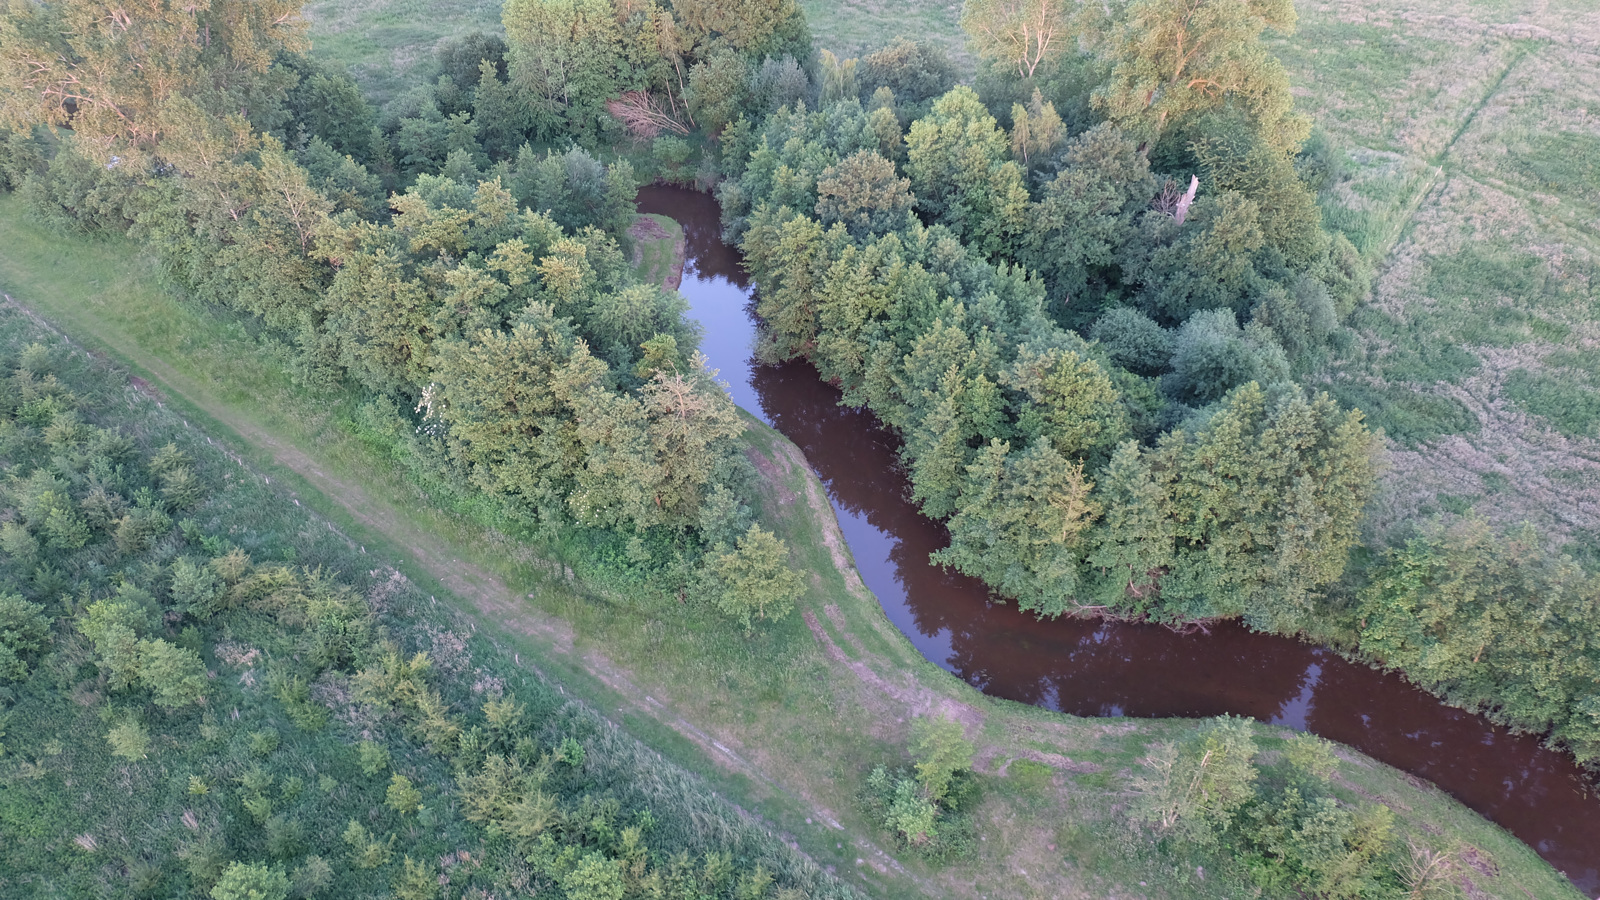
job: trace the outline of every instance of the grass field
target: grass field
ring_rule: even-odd
[[[474,31],[501,33],[501,0],[363,0],[354,3],[343,0],[309,0],[303,12],[311,27],[312,56],[342,62],[378,105],[413,84],[420,73],[427,73],[433,65],[435,48],[444,40]]]
[[[629,601],[624,585],[573,580],[539,548],[513,540],[468,508],[449,508],[413,481],[361,425],[362,409],[353,395],[306,396],[290,382],[272,348],[259,345],[242,326],[185,306],[159,289],[155,274],[128,243],[64,238],[27,224],[17,199],[0,196],[0,289],[55,321],[75,340],[127,363],[173,411],[224,441],[280,488],[329,519],[380,562],[393,564],[421,587],[462,610],[462,624],[558,682],[672,760],[700,774],[733,801],[762,815],[815,859],[880,897],[1102,897],[1143,880],[1145,897],[1237,897],[1242,887],[1208,861],[1206,881],[1190,879],[1167,857],[1128,837],[1120,817],[1129,772],[1151,742],[1195,728],[1191,721],[1084,720],[986,697],[922,659],[888,621],[853,569],[820,485],[792,443],[751,421],[752,457],[766,476],[763,520],[789,541],[797,568],[814,575],[798,614],[752,640],[692,608],[645,608]],[[981,803],[974,813],[983,840],[969,862],[937,869],[893,848],[892,839],[864,820],[852,798],[871,765],[903,762],[909,723],[916,716],[940,712],[960,719],[977,745]],[[1362,756],[1346,752],[1339,772],[1341,793],[1389,802],[1406,832],[1471,843],[1498,862],[1500,875],[1479,885],[1497,894],[1519,884],[1536,897],[1572,898],[1572,888],[1521,843],[1446,797]],[[1275,748],[1287,731],[1259,726],[1263,748]]]

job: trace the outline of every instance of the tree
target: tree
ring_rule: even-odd
[[[610,860],[598,853],[591,852],[585,855],[560,881],[568,900],[621,900],[626,888],[621,870],[617,862]]]
[[[1225,308],[1244,313],[1256,278],[1255,255],[1267,243],[1256,202],[1236,192],[1201,197],[1191,208],[1186,222],[1178,223],[1172,216],[1153,210],[1143,214],[1137,232],[1125,243],[1121,263],[1124,281],[1141,285],[1136,304],[1158,321],[1174,324],[1184,322],[1194,311]]]
[[[1081,462],[1068,462],[1047,443],[1040,441],[1013,455],[1009,444],[996,440],[981,450],[967,470],[954,516],[949,520],[950,546],[933,554],[933,561],[983,579],[1005,595],[1017,598],[1021,608],[1052,617],[1077,607],[1086,532],[1100,514],[1100,504],[1090,497],[1094,486],[1086,476]]]
[[[147,757],[150,744],[150,736],[146,728],[138,722],[130,720],[112,727],[107,734],[107,740],[110,745],[113,756],[130,761],[136,761]]]
[[[1291,634],[1309,625],[1313,592],[1339,579],[1358,537],[1362,514],[1376,487],[1378,444],[1357,411],[1344,411],[1325,393],[1309,399],[1293,388],[1271,395],[1252,382],[1233,391],[1197,433],[1177,431],[1165,435],[1152,455],[1152,466],[1169,482],[1175,541],[1172,570],[1159,581],[1163,614],[1177,619],[1240,615],[1254,628]]]
[[[1144,771],[1134,779],[1133,787],[1139,799],[1133,816],[1164,833],[1176,832],[1197,845],[1214,846],[1222,833],[1231,826],[1237,813],[1254,795],[1254,784],[1258,774],[1253,761],[1257,752],[1248,719],[1223,715],[1182,742],[1167,742],[1157,745],[1142,762]]]
[[[394,884],[395,896],[400,900],[435,900],[439,895],[439,875],[427,861],[417,862],[406,856],[403,860],[403,867]]]
[[[1319,263],[1329,252],[1329,238],[1322,228],[1322,217],[1315,193],[1302,181],[1294,166],[1293,157],[1258,131],[1239,109],[1228,109],[1205,116],[1195,124],[1189,146],[1209,191],[1234,191],[1254,202],[1266,245],[1277,250],[1291,271],[1304,273]]]
[[[858,63],[857,78],[862,95],[874,95],[881,89],[889,89],[896,106],[911,120],[920,117],[934,99],[948,92],[956,83],[956,69],[944,49],[936,44],[899,38],[894,43],[861,58]]]
[[[1507,719],[1528,730],[1548,731],[1569,744],[1581,761],[1600,758],[1600,708],[1592,687],[1600,674],[1600,583],[1572,559],[1549,553],[1531,526],[1501,534],[1475,515],[1449,525],[1436,523],[1385,555],[1361,597],[1357,611],[1361,650],[1383,664],[1401,669],[1416,683],[1471,708],[1498,708]]]
[[[143,685],[153,692],[155,704],[170,709],[174,709],[203,702],[207,678],[204,662],[194,650],[178,646],[161,639],[139,641],[138,645],[139,661],[139,677]]]
[[[226,868],[209,894],[213,900],[287,900],[290,885],[288,877],[281,869],[265,865],[234,862]]]
[[[1147,375],[1159,372],[1170,364],[1174,348],[1174,339],[1171,333],[1137,310],[1126,307],[1116,307],[1098,318],[1090,329],[1089,337],[1106,350],[1113,362],[1130,370]]]
[[[1012,113],[1011,147],[1013,156],[1022,166],[1025,171],[1031,171],[1034,166],[1042,164],[1064,143],[1066,136],[1065,127],[1052,102],[1045,101],[1039,89],[1035,88],[1030,103],[1026,106],[1019,103],[1013,104]]]
[[[138,681],[140,664],[139,637],[153,629],[149,595],[126,584],[115,597],[99,600],[89,605],[78,623],[78,628],[95,648],[99,663],[105,669],[111,688],[118,689],[131,686]]]
[[[1073,27],[1075,5],[1067,0],[965,0],[959,22],[979,55],[1015,68],[1019,77],[1031,79],[1042,65],[1058,57],[1071,48],[1076,38]]]
[[[938,717],[925,716],[915,720],[912,727],[912,751],[918,778],[927,797],[936,803],[943,801],[948,792],[951,780],[957,773],[971,769],[975,748],[965,737],[963,724],[942,714]]]
[[[809,41],[803,13],[796,0],[676,0],[671,5],[678,22],[696,45],[706,45],[716,38],[748,58],[776,57],[787,54],[799,59],[809,55]]]
[[[398,773],[393,773],[386,794],[386,804],[398,814],[403,816],[413,814],[422,809],[422,795],[407,777]]]
[[[1155,191],[1155,180],[1150,174],[1148,160],[1133,141],[1114,126],[1103,123],[1073,138],[1065,148],[1060,171],[1044,186],[1041,198],[1029,211],[1029,228],[1018,259],[1041,273],[1052,299],[1070,310],[1092,282],[1107,280],[1105,272],[1117,262],[1117,253],[1132,236],[1139,213],[1146,209]]]
[[[1012,251],[1024,232],[1029,199],[1020,167],[1009,159],[1009,139],[971,89],[961,85],[936,101],[929,115],[913,123],[907,138],[908,160],[906,168],[919,208],[934,220],[950,226],[973,248],[990,257]]]
[[[707,594],[723,613],[740,621],[749,632],[753,619],[780,619],[792,610],[794,601],[804,593],[804,583],[800,575],[787,566],[788,550],[786,544],[772,533],[753,523],[747,532],[738,539],[736,548],[724,548],[707,556],[703,576]]]
[[[1242,384],[1251,381],[1267,384],[1285,383],[1289,380],[1290,372],[1286,357],[1269,332],[1257,325],[1241,330],[1231,309],[1196,311],[1178,332],[1171,361],[1176,394],[1182,399],[1202,404],[1215,401]]]
[[[659,480],[653,486],[653,504],[667,523],[682,524],[695,520],[719,463],[726,455],[738,452],[734,442],[745,430],[736,406],[718,383],[703,354],[696,353],[686,374],[659,372],[638,392],[647,422],[647,435],[659,470]]]
[[[173,562],[169,591],[178,609],[187,614],[203,620],[218,612],[225,597],[221,580],[213,569],[185,558],[179,558]]]
[[[554,141],[558,136],[567,135],[590,147],[596,142],[605,100],[616,95],[619,72],[619,25],[609,0],[510,0],[503,8],[502,17],[510,50],[509,75],[529,114],[529,128],[543,141]]]
[[[1134,0],[1126,5],[1097,41],[1099,52],[1111,65],[1110,81],[1096,93],[1096,103],[1117,125],[1149,141],[1160,137],[1164,131],[1194,116],[1232,104],[1246,110],[1265,140],[1285,155],[1292,155],[1309,133],[1309,119],[1293,112],[1287,71],[1261,40],[1262,31],[1270,28],[1283,35],[1292,32],[1296,19],[1291,0]]]
[[[1051,348],[1038,353],[1024,344],[1019,350],[1016,361],[1003,377],[1005,386],[1024,394],[1030,402],[1019,412],[1017,428],[1024,433],[1048,442],[1063,459],[1078,460],[1096,456],[1122,440],[1128,432],[1128,422],[1115,386],[1099,364],[1072,350]]]
[[[298,0],[220,0],[202,5],[145,4],[135,8],[108,9],[89,0],[59,0],[55,2],[11,6],[0,18],[0,125],[25,132],[38,124],[72,127],[76,144],[103,162],[116,155],[132,159],[153,150],[170,131],[165,113],[172,100],[183,97],[202,102],[212,114],[250,106],[277,52],[306,47]]]
[[[727,47],[719,47],[690,68],[685,98],[693,118],[710,134],[719,134],[738,117],[748,98],[749,64],[745,57]]]
[[[500,75],[493,63],[486,59],[480,63],[477,88],[474,97],[472,120],[476,124],[482,148],[492,161],[514,157],[525,136],[524,111],[518,104],[512,88]]]
[[[438,348],[435,369],[439,389],[434,413],[445,423],[453,453],[466,464],[474,482],[491,493],[517,496],[530,512],[556,510],[566,497],[572,476],[581,460],[574,403],[604,376],[606,369],[548,308],[535,305],[509,333],[481,330],[469,341],[447,341]]]
[[[1103,606],[1140,615],[1159,606],[1159,581],[1174,565],[1175,513],[1171,504],[1171,469],[1154,470],[1137,443],[1129,441],[1117,446],[1108,465],[1100,473],[1100,500],[1104,508],[1103,526],[1096,531],[1088,562],[1098,574],[1098,585],[1093,595]]]
[[[915,201],[910,192],[910,180],[898,177],[893,163],[873,150],[861,150],[822,171],[817,183],[818,199],[816,213],[824,226],[842,222],[855,240],[861,241],[905,228]]]

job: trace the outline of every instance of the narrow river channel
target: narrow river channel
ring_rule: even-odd
[[[755,333],[750,290],[736,250],[721,242],[719,209],[712,197],[685,189],[655,186],[640,191],[639,212],[669,215],[687,230],[687,258],[681,290],[705,330],[702,347],[737,402],[797,444],[822,479],[862,577],[890,618],[926,658],[987,693],[1080,716],[1202,717],[1233,713],[1322,735],[1431,782],[1524,840],[1591,897],[1600,892],[1600,800],[1568,757],[1543,748],[1535,738],[1511,734],[1471,713],[1452,709],[1398,677],[1353,664],[1328,651],[1228,624],[1186,636],[1158,626],[1086,620],[1042,621],[995,601],[982,583],[930,565],[928,555],[946,543],[942,527],[917,513],[896,460],[897,441],[868,412],[838,406],[839,395],[806,363],[756,367],[750,358]]]

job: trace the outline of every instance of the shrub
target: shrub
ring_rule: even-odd
[[[41,606],[28,601],[16,594],[0,593],[0,682],[25,679],[30,671],[27,659],[48,645],[50,634],[50,621]]]
[[[971,768],[974,751],[974,745],[965,739],[964,728],[960,722],[942,716],[938,718],[926,717],[917,720],[912,727],[912,751],[919,782],[928,798],[937,803],[944,799],[949,790],[951,780],[957,773]]]
[[[749,632],[753,619],[777,619],[789,614],[795,601],[804,593],[804,583],[800,575],[787,566],[788,549],[784,541],[753,523],[738,541],[736,549],[713,554],[708,557],[703,574],[703,582],[707,594],[722,612],[740,621]]]
[[[107,738],[114,756],[131,761],[143,759],[147,756],[151,741],[148,732],[142,724],[132,721],[128,721],[110,728]]]
[[[386,803],[393,810],[402,816],[417,813],[422,807],[422,797],[409,778],[398,773],[394,773],[386,793]]]
[[[281,869],[263,864],[250,864],[235,862],[228,866],[209,894],[215,900],[286,900],[290,886],[288,878]]]
[[[1213,847],[1233,823],[1235,815],[1254,795],[1254,784],[1258,776],[1254,762],[1256,749],[1248,720],[1224,715],[1183,742],[1167,742],[1157,745],[1142,762],[1144,771],[1134,779],[1134,790],[1139,797],[1133,812],[1134,820],[1154,826],[1158,833],[1175,833],[1196,844]]]

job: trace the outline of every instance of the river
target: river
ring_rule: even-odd
[[[671,216],[686,229],[687,256],[681,290],[705,330],[702,348],[738,403],[798,445],[823,481],[855,562],[889,618],[926,658],[986,693],[1081,716],[1202,717],[1233,713],[1322,735],[1431,782],[1525,841],[1591,897],[1600,891],[1600,801],[1570,757],[1547,749],[1531,736],[1511,734],[1476,715],[1449,707],[1397,676],[1356,665],[1327,650],[1226,624],[1186,635],[1159,626],[1090,620],[1041,621],[995,600],[982,583],[929,564],[928,555],[946,543],[942,526],[923,517],[908,500],[908,486],[897,464],[897,441],[866,411],[840,407],[838,390],[822,382],[810,364],[756,366],[750,358],[755,334],[750,290],[736,251],[721,241],[719,209],[712,197],[685,189],[655,186],[640,191],[639,211]]]

